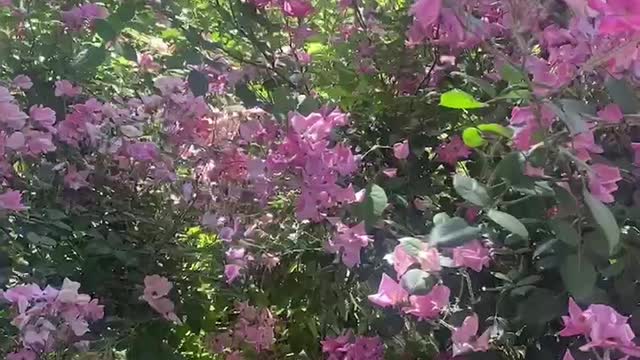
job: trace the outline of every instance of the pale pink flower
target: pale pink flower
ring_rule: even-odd
[[[437,318],[441,312],[442,312],[449,306],[450,289],[443,285],[435,285],[427,295],[413,295],[409,297],[410,306],[403,308],[404,312],[415,316],[420,320],[429,320]]]
[[[38,355],[34,352],[28,349],[23,349],[19,351],[7,354],[7,356],[6,360],[36,360]]]
[[[9,189],[0,195],[0,209],[8,210],[13,211],[23,211],[28,208],[22,204],[22,195],[20,191],[14,190]]]
[[[29,116],[25,113],[21,111],[19,106],[13,103],[5,102],[0,102],[0,122],[13,129],[18,130],[23,128]]]
[[[430,26],[435,24],[438,20],[442,6],[442,0],[416,0],[414,4],[411,7],[409,13],[414,16],[416,20],[421,26],[421,27],[426,29]]]
[[[224,273],[226,280],[227,284],[231,284],[232,283],[241,275],[241,271],[243,268],[243,266],[236,264],[226,264],[224,268]]]
[[[55,96],[60,97],[64,96],[69,97],[75,97],[79,95],[82,91],[82,87],[75,87],[70,81],[66,80],[60,80],[55,82],[55,93],[54,91]]]
[[[404,140],[393,145],[393,149],[394,155],[397,159],[402,160],[407,159],[410,153],[410,149],[409,145],[408,140]]]
[[[55,131],[54,126],[56,119],[56,115],[55,111],[48,107],[45,107],[34,105],[30,108],[29,113],[31,119],[41,126],[45,128],[50,131]]]
[[[437,152],[439,160],[454,167],[458,160],[465,159],[471,154],[471,150],[467,147],[459,136],[453,136],[448,143],[444,143],[439,146]]]
[[[337,253],[341,252],[342,258],[341,256],[342,261],[346,266],[351,268],[360,264],[360,255],[361,249],[365,248],[373,241],[371,237],[366,234],[364,223],[360,223],[350,228],[346,225],[340,222],[336,224],[337,231],[333,238],[325,244],[326,251],[333,253]]]
[[[21,74],[15,77],[12,82],[12,85],[20,89],[26,90],[30,89],[33,85],[33,83],[29,77],[25,75]]]
[[[622,122],[624,116],[620,108],[617,104],[610,104],[606,106],[596,114],[604,121],[613,124]]]
[[[401,285],[396,282],[386,274],[383,274],[377,293],[368,296],[369,301],[381,307],[391,307],[400,305],[406,302],[408,298],[408,294],[406,290],[403,289]]]
[[[74,190],[78,190],[81,188],[90,186],[88,182],[87,183],[87,178],[91,171],[87,170],[77,171],[75,167],[70,165],[64,178],[64,182],[65,186],[69,188]]]
[[[636,166],[640,166],[640,143],[632,143],[631,146],[634,153],[634,165]]]
[[[16,151],[21,149],[25,146],[26,140],[24,133],[23,133],[19,131],[12,133],[6,140],[5,146],[8,148]]]
[[[382,172],[386,177],[393,178],[397,176],[397,173],[398,169],[396,168],[386,168],[382,170]]]
[[[484,352],[489,350],[490,328],[486,330],[477,338],[477,333],[479,329],[479,321],[477,313],[474,313],[464,319],[462,326],[454,330],[452,335],[453,347],[453,355],[456,356],[467,353],[474,352]]]
[[[604,151],[603,148],[595,143],[594,135],[591,130],[575,135],[570,145],[575,153],[577,158],[583,161],[591,160],[591,153],[601,153]]]
[[[588,172],[589,182],[589,188],[592,195],[604,203],[610,203],[615,201],[613,194],[618,189],[617,182],[621,181],[622,179],[619,168],[599,163],[592,165],[590,171]]]
[[[457,247],[453,249],[453,261],[456,266],[464,267],[468,267],[479,273],[484,267],[488,267],[491,260],[490,250],[483,246],[481,242],[477,240],[473,240],[464,245]]]
[[[143,297],[148,301],[147,299],[157,299],[168,296],[169,293],[173,286],[173,284],[165,277],[155,274],[151,275],[145,276],[144,281],[145,288]]]
[[[415,258],[407,253],[402,244],[396,246],[392,255],[394,269],[395,269],[398,279],[413,265],[417,262]]]
[[[307,17],[313,13],[314,9],[311,3],[307,0],[282,0],[281,7],[283,14],[287,16],[294,17],[301,19]]]
[[[154,59],[152,55],[148,53],[143,53],[139,55],[138,56],[138,65],[140,69],[141,70],[147,72],[155,72],[161,69],[161,65],[154,61]]]

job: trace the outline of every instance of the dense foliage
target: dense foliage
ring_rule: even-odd
[[[0,355],[9,360],[62,359],[533,359],[640,359],[640,287],[640,169],[640,99],[640,1],[628,0],[106,0],[96,3],[72,0],[0,0]]]

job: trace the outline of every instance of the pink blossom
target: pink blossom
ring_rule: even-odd
[[[477,314],[473,313],[473,314],[465,318],[461,327],[455,329],[452,335],[453,347],[453,355],[456,356],[471,352],[484,352],[489,350],[490,329],[485,330],[478,338],[477,333],[479,329],[479,322]]]
[[[598,29],[601,34],[610,35],[617,35],[640,30],[640,3],[633,0],[610,0],[606,2],[602,0],[589,0],[589,6],[604,16],[602,16]]]
[[[333,253],[337,253],[341,252],[342,257],[342,261],[346,266],[351,268],[360,264],[360,255],[361,249],[366,248],[372,240],[366,233],[364,223],[360,223],[350,228],[339,221],[336,225],[337,232],[332,239],[325,246],[326,251]]]
[[[69,188],[74,190],[78,190],[81,188],[89,186],[89,183],[87,182],[87,178],[90,173],[90,170],[77,171],[74,166],[69,166],[66,174],[64,178],[64,182],[65,186]]]
[[[442,0],[416,0],[414,4],[410,7],[410,14],[414,16],[416,20],[423,28],[427,28],[437,22],[442,6]]]
[[[263,8],[270,4],[273,0],[248,0],[248,2],[252,4],[256,7],[259,8]]]
[[[48,107],[37,106],[35,105],[30,108],[29,113],[31,119],[41,126],[50,131],[55,130],[53,126],[56,120],[56,115],[55,111]]]
[[[158,71],[161,67],[160,64],[156,63],[152,55],[148,53],[144,53],[139,55],[138,56],[138,65],[140,69],[141,70],[147,72],[154,72]]]
[[[287,16],[294,17],[301,19],[306,17],[313,13],[314,9],[311,3],[307,0],[281,0],[282,2],[281,6],[283,14]]]
[[[400,305],[407,301],[408,297],[407,291],[403,289],[401,285],[385,274],[383,274],[377,293],[368,296],[369,301],[381,307],[392,307]]]
[[[464,267],[468,267],[477,272],[482,271],[483,267],[488,267],[491,260],[490,251],[482,245],[480,241],[476,240],[473,240],[462,246],[457,247],[453,249],[453,261],[456,266]]]
[[[240,265],[236,264],[226,264],[224,268],[224,273],[227,284],[231,284],[232,283],[241,275],[241,270],[244,268]]]
[[[582,310],[576,303],[573,298],[569,298],[568,308],[569,316],[561,316],[565,327],[562,331],[558,332],[560,336],[573,336],[588,333],[590,326],[587,318],[584,314]]]
[[[397,173],[398,169],[396,168],[386,168],[382,170],[382,172],[386,177],[393,178],[397,176]]]
[[[11,7],[12,5],[12,0],[0,0],[0,7]],[[10,360],[19,360],[17,359],[7,359]]]
[[[52,135],[50,132],[45,132],[34,130],[29,131],[25,132],[27,153],[29,155],[35,156],[43,154],[54,151],[57,147],[53,144]]]
[[[596,114],[604,121],[611,124],[620,123],[623,119],[623,114],[620,108],[617,104],[610,104],[606,106]]]
[[[595,143],[594,135],[592,131],[586,131],[575,136],[570,144],[578,159],[585,161],[591,160],[591,153],[601,153],[604,151],[603,148]]]
[[[38,355],[34,352],[28,349],[23,349],[19,351],[7,354],[7,356],[6,360],[36,360]]]
[[[455,166],[458,160],[467,158],[471,154],[471,150],[467,147],[459,136],[453,136],[448,143],[444,143],[439,146],[437,151],[438,155],[438,159],[442,162]]]
[[[575,358],[574,358],[569,350],[567,350],[564,355],[562,360],[575,360]]]
[[[7,102],[0,102],[0,122],[13,129],[18,130],[23,128],[28,118],[28,115],[21,111],[19,106],[15,104]]]
[[[26,90],[30,89],[33,85],[33,83],[29,77],[25,75],[21,74],[15,77],[12,82],[12,85],[20,89]]]
[[[631,146],[634,153],[634,165],[636,166],[640,166],[640,143],[632,143]]]
[[[303,50],[296,50],[295,52],[295,56],[300,65],[305,66],[309,65],[311,63],[312,59],[311,55]]]
[[[442,269],[440,261],[440,255],[436,247],[430,247],[428,243],[423,243],[417,255],[418,261],[422,270],[429,272],[437,272]]]
[[[168,296],[171,289],[172,289],[173,285],[167,278],[156,274],[152,275],[145,276],[144,281],[145,288],[143,297],[148,301],[148,299],[157,299]]]
[[[404,140],[393,145],[393,149],[394,155],[397,159],[402,160],[407,159],[410,153],[410,149],[409,145],[408,140]]]
[[[13,211],[23,211],[28,208],[22,204],[22,195],[20,191],[14,190],[9,189],[0,195],[0,209],[8,210]]]
[[[435,285],[427,295],[413,295],[409,297],[410,306],[403,308],[404,312],[415,316],[420,320],[428,320],[437,318],[441,312],[442,312],[449,306],[450,289],[443,285]]]
[[[28,307],[31,300],[38,297],[42,294],[42,290],[40,288],[37,284],[30,284],[26,285],[18,285],[11,288],[6,291],[2,294],[5,300],[12,304],[17,305],[19,313],[21,314],[25,313]]]
[[[159,152],[158,148],[156,144],[151,142],[136,142],[128,145],[127,150],[128,154],[135,160],[140,161],[151,161],[155,159],[159,156]]]
[[[618,188],[617,184],[622,178],[618,167],[597,163],[592,165],[588,174],[589,176],[589,188],[592,195],[603,202],[610,203],[615,201],[613,194]]]
[[[6,140],[5,146],[8,148],[16,151],[21,149],[25,146],[26,140],[26,139],[25,135],[21,132],[17,131],[17,132],[12,133]]]
[[[69,97],[75,97],[79,95],[82,91],[82,87],[74,87],[70,81],[66,80],[60,80],[55,82],[55,93],[54,91],[55,96],[60,97],[64,96]]]
[[[398,279],[413,265],[417,262],[415,258],[407,253],[402,244],[396,246],[392,255],[393,263],[394,268],[397,274]]]

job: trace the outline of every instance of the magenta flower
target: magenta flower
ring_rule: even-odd
[[[601,34],[608,35],[618,35],[640,30],[640,3],[634,0],[611,0],[607,1],[599,0],[589,0],[589,6],[598,12],[603,15],[598,26],[598,30]]]
[[[467,147],[459,136],[453,136],[448,143],[444,143],[439,146],[437,152],[439,161],[455,166],[458,160],[465,159],[471,154],[471,150]]]
[[[19,351],[7,354],[7,356],[6,360],[36,360],[37,358],[37,354],[31,350],[27,349],[23,349]]]
[[[66,80],[60,80],[55,82],[55,93],[54,91],[55,96],[60,97],[64,96],[69,97],[75,97],[79,95],[82,91],[82,87],[75,87],[70,81]]]
[[[462,246],[457,247],[453,249],[453,260],[455,265],[461,267],[467,267],[472,269],[477,272],[481,272],[484,267],[488,267],[491,260],[491,256],[490,250],[483,246],[481,242],[477,240],[473,240]]]
[[[313,6],[309,1],[305,0],[281,0],[281,8],[284,15],[301,19],[306,17],[312,14],[314,10]]]
[[[12,82],[12,85],[20,89],[26,90],[30,89],[33,85],[33,83],[29,77],[25,75],[21,74],[15,77]]]
[[[55,123],[56,119],[56,115],[55,111],[48,107],[37,106],[35,105],[29,109],[29,114],[32,120],[44,128],[50,131],[56,131],[53,127]]]
[[[449,306],[450,289],[443,285],[435,285],[427,295],[413,295],[409,297],[410,306],[403,308],[404,312],[415,316],[420,320],[428,320],[437,318],[441,312],[442,312]]]
[[[588,131],[575,135],[570,145],[575,154],[577,158],[583,161],[591,160],[591,153],[601,153],[604,151],[603,148],[595,143],[594,135],[592,131]]]
[[[0,195],[0,209],[12,211],[23,211],[28,208],[22,204],[22,195],[20,191],[10,189]]]
[[[381,171],[386,177],[393,178],[397,176],[397,173],[398,169],[396,168],[386,168]]]
[[[416,0],[414,4],[411,7],[409,13],[415,17],[416,21],[422,28],[427,29],[432,25],[434,25],[438,20],[442,6],[442,0]]]
[[[127,151],[129,155],[135,160],[140,161],[151,161],[155,159],[159,156],[159,152],[158,148],[156,144],[151,142],[136,142],[127,146]]]
[[[589,188],[592,195],[604,203],[610,203],[615,201],[613,194],[618,188],[617,184],[622,178],[619,168],[599,163],[597,164],[593,164],[588,174],[589,176]]]
[[[474,352],[484,352],[489,350],[490,328],[486,330],[477,338],[477,333],[479,329],[479,322],[477,313],[474,313],[464,319],[462,326],[454,330],[452,335],[453,347],[453,355],[456,356],[467,353]]]
[[[336,225],[337,231],[333,238],[325,244],[325,251],[332,253],[341,253],[342,257],[341,258],[343,263],[350,268],[360,264],[360,255],[361,249],[366,248],[372,240],[371,237],[366,234],[364,223],[358,224],[350,228],[339,221]]]
[[[383,308],[397,306],[406,302],[408,298],[408,294],[406,290],[403,289],[401,285],[385,274],[383,274],[377,293],[368,296],[369,301]]]
[[[596,114],[604,121],[608,123],[614,124],[622,122],[624,116],[620,108],[617,104],[610,104],[606,106]]]
[[[410,149],[409,145],[408,140],[404,140],[393,145],[393,149],[394,155],[397,159],[402,160],[403,160],[407,159],[410,153]]]

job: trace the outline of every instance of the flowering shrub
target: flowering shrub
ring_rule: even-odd
[[[634,0],[390,0],[68,1],[0,0],[0,353],[10,360],[63,359],[626,359],[640,358],[638,298],[640,135],[638,131],[640,64],[640,5]]]

